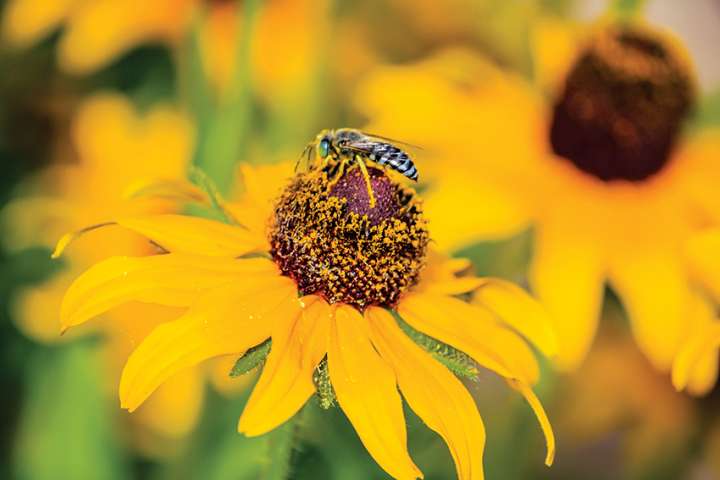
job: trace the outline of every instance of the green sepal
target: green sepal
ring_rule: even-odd
[[[465,353],[453,347],[423,333],[415,329],[405,322],[399,316],[395,315],[397,321],[402,330],[418,345],[429,353],[436,359],[458,376],[472,380],[476,380],[479,373],[478,367],[472,358]]]
[[[327,362],[327,357],[324,357],[315,369],[313,375],[313,379],[316,389],[316,393],[320,407],[326,410],[336,405],[336,396],[329,376],[329,372]]]
[[[243,375],[251,371],[265,362],[266,358],[270,351],[272,343],[272,339],[267,339],[262,343],[247,350],[236,362],[229,374],[230,377],[235,377]]]

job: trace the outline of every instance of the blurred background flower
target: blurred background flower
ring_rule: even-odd
[[[112,255],[148,255],[155,249],[137,236],[112,228],[79,239],[61,263],[48,258],[60,234],[125,213],[157,213],[183,210],[174,199],[127,198],[148,180],[180,181],[200,166],[225,196],[254,195],[241,180],[261,170],[272,178],[280,167],[248,168],[248,164],[292,163],[320,128],[351,126],[421,146],[413,150],[434,244],[450,254],[470,258],[473,273],[503,277],[529,286],[554,316],[562,352],[544,365],[537,391],[557,432],[558,455],[552,471],[537,464],[543,441],[527,408],[486,371],[467,385],[484,416],[489,439],[484,461],[487,478],[688,479],[720,478],[717,376],[720,291],[720,193],[720,69],[714,48],[720,40],[720,7],[715,0],[696,0],[682,5],[671,0],[372,0],[368,1],[250,0],[5,0],[0,7],[0,137],[0,380],[4,393],[0,415],[0,478],[74,478],[383,478],[340,409],[323,411],[310,401],[296,450],[282,462],[273,457],[288,432],[246,439],[234,427],[255,377],[229,378],[235,357],[180,373],[132,416],[119,411],[116,388],[119,369],[132,349],[161,322],[178,315],[176,309],[135,303],[104,314],[99,321],[60,337],[58,304],[69,279],[92,263]],[[453,459],[442,441],[408,410],[408,449],[427,479],[454,477]]]

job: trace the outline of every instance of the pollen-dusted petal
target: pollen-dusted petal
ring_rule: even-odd
[[[525,337],[547,356],[551,356],[557,353],[557,343],[549,315],[539,302],[534,299],[525,291],[511,282],[488,277],[479,289],[475,291],[474,302],[480,304],[495,313],[507,324]]]
[[[672,251],[649,249],[642,251],[637,250],[620,256],[611,267],[610,282],[618,293],[628,313],[634,335],[640,348],[657,368],[666,371],[670,369],[673,360],[687,331],[686,326],[688,311],[691,305],[691,294],[688,287],[684,269]]]
[[[415,479],[423,476],[408,454],[406,443],[406,429],[401,399],[397,390],[395,374],[391,368],[378,354],[371,343],[369,336],[369,327],[366,319],[354,308],[343,305],[337,308],[332,324],[328,352],[328,364],[330,376],[339,404],[351,422],[366,449],[379,465],[393,477],[399,479]]]
[[[504,377],[514,378],[523,374],[509,363],[511,352],[503,351],[491,340],[503,330],[487,311],[452,297],[422,293],[406,295],[398,306],[398,311],[402,318],[414,328],[440,341],[448,344],[471,356],[478,363]]]
[[[251,286],[278,277],[277,270],[270,260],[259,258],[242,260],[172,253],[145,257],[112,257],[96,264],[76,279],[66,292],[61,309],[61,324],[63,329],[79,324],[112,308],[130,301],[136,301],[181,307],[190,306],[205,290],[230,282]]]
[[[712,371],[698,372],[699,368],[709,369],[708,363],[713,363],[717,369],[717,357],[720,346],[720,322],[711,322],[685,342],[674,360],[672,368],[672,384],[679,391],[688,388],[694,377],[700,375],[693,393],[700,394],[705,393],[701,387],[709,381],[702,382],[702,377],[711,375]]]
[[[400,389],[408,404],[429,427],[440,435],[447,444],[456,466],[459,480],[483,478],[482,458],[485,440],[485,433],[482,421],[472,397],[459,380],[449,371],[414,343],[400,330],[392,316],[385,310],[375,307],[370,307],[365,314],[371,326],[372,341],[382,356],[392,367],[395,372]]]
[[[120,384],[121,407],[134,411],[159,385],[176,372],[212,357],[233,353],[239,354],[269,337],[276,322],[290,315],[297,300],[294,285],[289,279],[277,278],[285,281],[271,287],[264,285],[255,290],[248,290],[246,286],[228,285],[212,290],[198,300],[188,312],[177,320],[160,325],[150,333],[131,355],[124,369]]]
[[[150,239],[165,249],[171,252],[213,256],[235,257],[255,251],[261,250],[262,244],[261,238],[245,229],[216,221],[197,217],[169,214],[163,215],[153,215],[124,218],[117,221],[119,225],[134,231]]]
[[[545,460],[545,464],[550,467],[553,463],[555,454],[555,440],[553,431],[551,425],[542,405],[536,395],[528,385],[520,381],[514,380],[508,380],[508,384],[522,394],[532,409],[536,416],[540,425],[546,440],[547,452]]]
[[[585,357],[589,349],[597,327],[604,287],[604,273],[600,253],[594,244],[589,240],[577,238],[574,232],[555,227],[538,230],[534,257],[529,277],[531,286],[541,303],[548,309],[557,339],[558,353],[554,359],[558,367],[564,370],[572,370],[577,368]]]
[[[327,343],[330,324],[330,307],[326,302],[315,297],[311,299],[306,298],[297,303],[297,309],[286,317],[278,320],[272,332],[272,347],[261,375],[249,399],[238,425],[238,430],[249,436],[261,435],[273,429],[286,421],[304,405],[315,389],[312,377],[315,368],[327,351]]]

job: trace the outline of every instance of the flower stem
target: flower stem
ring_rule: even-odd
[[[242,13],[238,17],[239,24],[236,45],[235,67],[230,87],[217,101],[211,113],[205,118],[198,118],[199,134],[195,164],[206,172],[217,185],[221,193],[227,194],[231,186],[236,161],[245,157],[252,123],[251,50],[254,33],[254,28],[260,9],[261,0],[248,0],[242,3]],[[194,54],[199,55],[199,49],[195,49]]]
[[[268,446],[267,464],[261,476],[262,480],[287,480],[290,476],[292,470],[294,454],[299,450],[300,444],[300,432],[307,420],[308,412],[311,409],[306,405],[302,410],[285,423],[268,434]]]

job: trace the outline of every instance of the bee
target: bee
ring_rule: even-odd
[[[357,164],[364,177],[370,201],[370,207],[374,208],[375,200],[366,164],[371,162],[379,166],[389,168],[416,182],[418,178],[418,171],[411,158],[405,151],[389,142],[402,143],[382,136],[361,132],[360,130],[348,128],[342,128],[333,130],[327,129],[320,132],[314,141],[308,144],[302,154],[301,159],[306,156],[309,164],[312,152],[316,151],[323,169],[332,161],[338,162],[338,170],[333,180],[337,181],[343,174],[346,167],[353,164]]]

